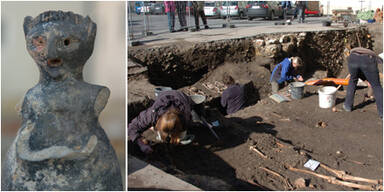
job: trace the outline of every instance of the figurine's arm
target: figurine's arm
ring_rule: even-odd
[[[29,146],[29,141],[32,130],[35,128],[35,124],[30,121],[26,121],[23,128],[16,139],[16,150],[18,157],[24,160],[31,161],[41,161],[49,159],[58,159],[77,160],[81,160],[87,158],[93,151],[98,141],[96,136],[92,135],[88,141],[87,145],[80,150],[71,149],[65,146],[54,146],[40,150],[36,151],[32,151]]]
[[[94,107],[95,115],[98,116],[99,116],[100,112],[103,110],[106,105],[108,101],[108,99],[110,95],[110,91],[107,87],[103,87],[99,92],[96,98]]]

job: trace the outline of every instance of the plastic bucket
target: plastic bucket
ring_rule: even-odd
[[[299,99],[303,98],[304,93],[304,89],[305,83],[299,82],[292,82],[294,83],[290,83],[289,85],[291,97],[293,99]]]
[[[337,90],[337,88],[332,86],[326,86],[322,88],[321,87],[318,91],[319,95],[319,107],[322,108],[330,108],[334,106],[335,102],[335,94]]]
[[[161,92],[173,90],[172,89],[171,87],[156,87],[155,90],[155,96],[157,97]]]

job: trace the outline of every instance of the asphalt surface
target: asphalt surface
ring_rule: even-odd
[[[167,15],[143,15],[145,14],[138,15],[134,13],[128,15],[128,26],[129,36],[131,40],[140,39],[145,37],[145,31],[151,32],[153,34],[161,34],[170,33],[168,27],[168,20]],[[267,20],[260,18],[256,18],[251,21],[247,19],[241,19],[237,17],[230,17],[230,24],[234,24],[238,28],[242,28],[260,26],[270,26],[275,25],[275,22],[283,22],[283,19]],[[227,23],[226,19],[207,17],[207,21],[210,28],[222,28],[223,24]],[[311,17],[306,17],[306,24],[309,25],[319,24],[323,20],[327,19],[327,16],[319,17]],[[187,24],[190,28],[194,28],[195,24],[193,15],[186,15]],[[180,29],[180,26],[177,14],[175,17],[175,30]],[[202,29],[204,27],[201,18],[199,23]],[[296,18],[293,22],[297,22]]]

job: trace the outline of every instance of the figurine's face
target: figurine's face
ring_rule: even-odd
[[[48,75],[55,80],[63,80],[71,74],[76,76],[80,74],[81,77],[83,67],[86,61],[91,55],[93,48],[94,39],[89,40],[89,32],[84,25],[74,24],[67,21],[52,21],[45,23],[39,24],[33,27],[26,33],[27,49],[29,53],[42,70],[43,73]]]

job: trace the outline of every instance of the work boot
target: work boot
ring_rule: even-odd
[[[348,107],[344,106],[346,105],[344,103],[343,106],[344,111],[349,112],[353,111]]]

